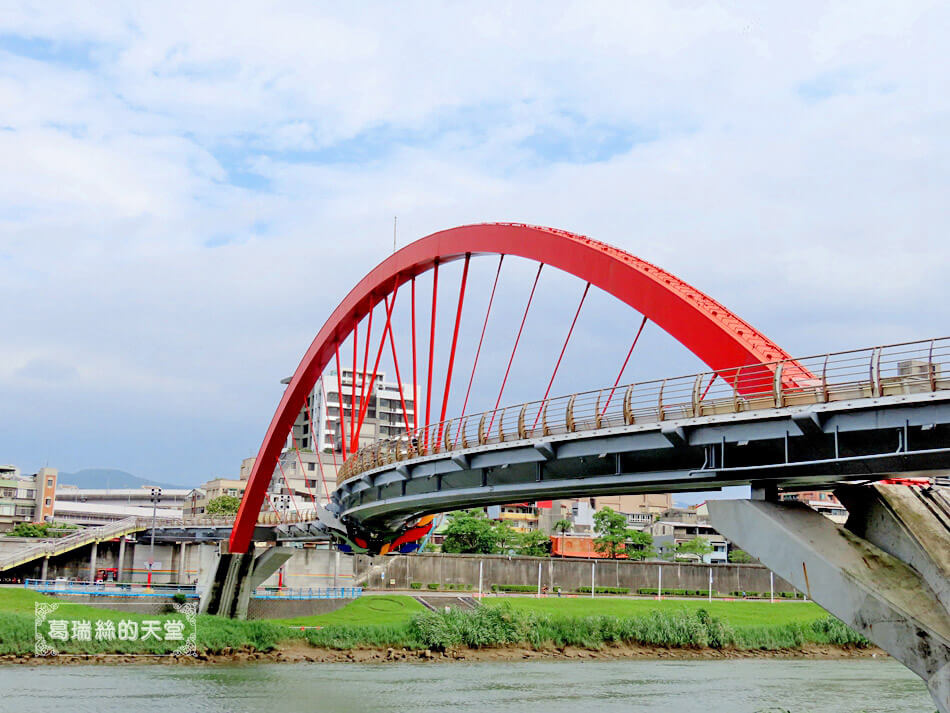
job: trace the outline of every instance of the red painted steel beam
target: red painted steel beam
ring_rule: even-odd
[[[411,279],[411,337],[412,359],[413,398],[414,402],[413,417],[413,431],[418,427],[417,418],[419,407],[419,399],[417,373],[416,350],[415,288],[415,275]]]
[[[435,263],[463,259],[468,254],[509,254],[541,262],[567,272],[611,294],[656,323],[710,367],[727,375],[744,366],[737,382],[739,393],[752,389],[755,382],[775,370],[765,363],[792,358],[783,349],[715,300],[666,271],[620,249],[583,236],[549,228],[521,224],[492,223],[463,226],[438,232],[409,244],[387,258],[365,276],[338,305],[313,340],[284,393],[262,443],[230,539],[231,552],[245,552],[250,545],[257,516],[284,439],[312,387],[332,357],[340,335],[346,335],[372,307],[381,288],[404,283],[433,268]],[[790,387],[816,383],[815,377],[797,362],[785,362],[782,371],[783,384]]]

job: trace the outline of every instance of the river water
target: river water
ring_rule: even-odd
[[[820,661],[769,660],[657,661],[403,664],[262,664],[201,666],[137,665],[92,666],[76,665],[30,667],[18,665],[0,666],[0,711],[22,713],[61,711],[72,713],[137,713],[141,712],[196,713],[397,712],[416,713],[473,711],[567,713],[780,713],[932,713],[935,708],[921,680],[892,660]]]

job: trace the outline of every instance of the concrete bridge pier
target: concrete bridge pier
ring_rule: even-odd
[[[708,501],[712,525],[812,599],[900,661],[925,681],[940,713],[950,713],[950,494],[945,489],[878,484],[862,486],[842,486],[834,492],[849,510],[849,520],[841,527],[800,502],[777,502],[774,492],[752,490],[761,499]]]
[[[212,576],[202,589],[199,612],[246,620],[250,596],[255,589],[282,566],[297,551],[293,548],[278,546],[256,551],[252,548],[248,553],[230,553],[226,551],[227,543],[223,541],[217,565],[212,571]]]

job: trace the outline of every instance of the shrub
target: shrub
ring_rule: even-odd
[[[418,590],[422,588],[423,584],[422,582],[411,582],[410,585],[411,589]]]
[[[629,594],[629,588],[599,586],[595,588],[595,593],[612,594]],[[578,592],[585,593],[591,593],[591,587],[587,586],[582,586],[577,589]]]
[[[426,587],[430,590],[438,590],[440,587],[439,583],[428,583]]]
[[[499,592],[537,592],[537,585],[499,584],[492,584],[492,591]]]

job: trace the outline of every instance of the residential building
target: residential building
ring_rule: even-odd
[[[30,475],[22,475],[17,466],[3,464],[0,468],[0,531],[6,531],[23,522],[45,522],[53,519],[56,495],[57,470],[53,468],[41,468],[37,473]]]
[[[353,429],[354,417],[358,420],[363,400],[367,401],[359,438],[360,446],[380,438],[398,436],[405,433],[407,423],[413,426],[415,411],[415,385],[387,381],[385,372],[361,372],[343,368],[337,381],[337,372],[330,372],[317,381],[294,425],[288,447],[325,452],[335,447],[339,453],[342,449],[341,437],[344,426],[349,432]],[[289,383],[289,377],[281,382]]]
[[[829,491],[800,491],[798,492],[784,492],[780,494],[780,501],[798,501],[803,502],[837,524],[845,524],[848,514],[843,504]]]
[[[700,559],[706,563],[724,563],[728,561],[728,541],[707,523],[697,522],[685,522],[661,519],[653,523],[645,531],[652,535],[655,549],[660,557],[678,557],[689,560],[700,560],[698,556],[689,554],[675,555],[676,546],[697,538],[706,539],[713,549],[712,553],[705,555]]]

